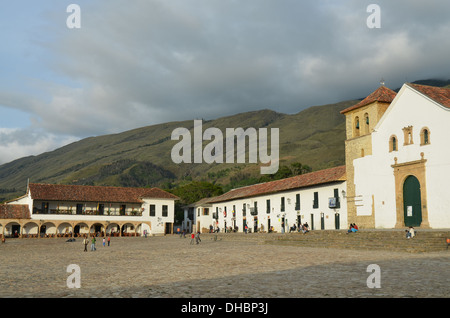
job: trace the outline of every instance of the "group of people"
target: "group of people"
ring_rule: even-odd
[[[96,238],[94,235],[90,241],[91,243],[91,251],[95,251],[96,249]],[[83,240],[84,250],[84,252],[87,252],[87,247],[89,243],[89,241],[87,237],[85,236]],[[104,247],[106,246],[106,241],[107,243],[107,245],[110,246],[110,236],[107,237],[109,238],[103,237],[103,238],[102,242]]]
[[[199,231],[196,233],[191,233],[191,239],[190,243],[191,245],[194,244],[194,239],[197,245],[198,244],[201,242],[200,236],[200,232]]]
[[[359,230],[358,226],[354,223],[351,223],[349,229],[347,233],[355,233]]]
[[[294,222],[294,225],[289,228],[289,233],[299,231],[297,232],[302,232],[303,234],[309,232],[309,226],[307,222],[303,224],[300,224],[297,228],[297,226]],[[284,233],[284,223],[282,223],[282,233]]]
[[[220,231],[220,229],[218,225],[215,229],[213,225],[210,225],[209,229],[209,233],[219,233]]]
[[[413,227],[411,226],[410,225],[409,229],[405,230],[407,240],[408,239],[413,238],[415,235],[415,231]]]

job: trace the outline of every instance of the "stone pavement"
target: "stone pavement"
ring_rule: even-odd
[[[84,252],[81,239],[69,243],[64,238],[37,239],[10,239],[0,246],[0,297],[112,297],[217,298],[253,298],[364,297],[431,297],[448,298],[450,294],[450,250],[425,253],[394,252],[385,250],[359,250],[267,244],[260,240],[252,240],[249,233],[249,239],[229,240],[223,235],[216,242],[213,235],[203,235],[201,244],[190,244],[190,238],[181,238],[176,235],[157,237],[112,238],[110,247],[102,247],[101,239],[97,240],[97,251]],[[81,288],[68,288],[66,281],[70,274],[66,271],[69,264],[77,264],[80,268]],[[367,288],[367,280],[372,273],[366,271],[370,264],[379,264],[381,288]]]

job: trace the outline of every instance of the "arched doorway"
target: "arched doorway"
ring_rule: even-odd
[[[420,182],[415,176],[409,175],[405,180],[403,187],[404,218],[405,226],[410,226],[417,227],[421,225],[422,221],[422,211]]]
[[[89,226],[85,223],[81,223],[83,222],[76,224],[74,227],[74,237],[81,237],[89,234]]]
[[[95,223],[91,225],[89,232],[90,232],[90,236],[104,236],[105,234],[105,228],[103,224],[99,223]]]
[[[60,236],[64,237],[68,237],[72,236],[73,232],[72,226],[71,224],[67,222],[62,222],[64,223],[60,223],[57,227],[57,234]],[[78,227],[78,231],[79,233],[79,229]]]
[[[20,236],[21,230],[21,226],[19,223],[15,222],[11,222],[5,225],[4,232],[5,237],[16,238]]]
[[[122,225],[121,232],[121,236],[134,236],[135,234],[135,228],[134,224],[130,223],[125,223],[127,224]]]
[[[111,223],[107,225],[106,230],[106,234],[108,235],[115,236],[119,236],[120,234],[120,225],[116,223]]]

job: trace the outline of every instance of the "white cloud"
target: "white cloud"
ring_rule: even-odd
[[[43,134],[35,130],[12,128],[0,128],[0,164],[6,163],[21,157],[40,154],[44,152],[50,151],[77,140],[77,137],[63,137],[46,133]]]

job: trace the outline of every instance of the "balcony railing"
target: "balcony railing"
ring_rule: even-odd
[[[109,211],[103,211],[103,213],[97,210],[90,210],[82,211],[81,213],[77,213],[77,211],[72,209],[73,210],[57,209],[50,209],[47,213],[43,213],[42,210],[38,209],[33,209],[33,214],[41,214],[48,215],[46,214],[57,215],[82,215],[105,216],[142,216],[142,212],[140,211],[129,211],[125,212]]]

